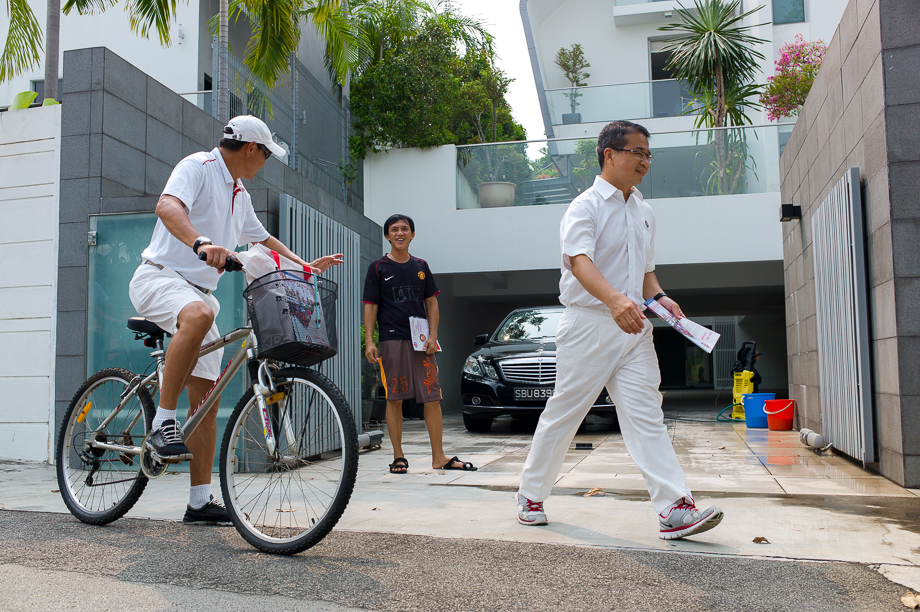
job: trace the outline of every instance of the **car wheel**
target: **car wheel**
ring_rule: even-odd
[[[463,415],[463,419],[464,425],[468,431],[472,432],[481,433],[488,432],[491,428],[493,421],[493,417],[485,416],[471,415],[464,412]]]

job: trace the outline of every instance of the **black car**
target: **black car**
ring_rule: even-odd
[[[469,431],[484,432],[489,430],[495,417],[501,414],[536,419],[553,393],[556,373],[555,335],[564,307],[558,306],[517,309],[510,313],[491,336],[484,334],[476,337],[474,343],[481,348],[469,356],[462,369],[461,386],[464,425]],[[604,388],[590,412],[615,418],[615,406]]]

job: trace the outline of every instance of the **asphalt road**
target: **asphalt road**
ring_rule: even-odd
[[[293,558],[260,554],[243,541],[233,528],[187,527],[175,522],[123,519],[105,527],[90,527],[65,514],[0,511],[0,610],[84,610],[93,612],[275,610],[299,612],[335,612],[349,610],[468,612],[473,611],[656,611],[674,609],[685,611],[795,611],[860,612],[905,610],[898,598],[908,589],[889,581],[865,565],[552,545],[335,531],[318,546]]]

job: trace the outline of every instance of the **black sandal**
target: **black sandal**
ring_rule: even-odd
[[[408,470],[409,464],[407,460],[403,457],[395,459],[393,463],[389,464],[390,473],[395,474],[406,474]],[[403,471],[396,471],[401,470]]]
[[[468,462],[464,462],[460,460],[457,456],[454,456],[440,469],[445,470],[475,471],[479,468],[474,467],[472,463]],[[451,465],[455,463],[455,462],[460,463],[460,466]]]

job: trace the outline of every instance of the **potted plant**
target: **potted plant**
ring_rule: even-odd
[[[470,80],[461,87],[461,97],[465,119],[471,124],[479,143],[499,142],[498,127],[505,115],[509,115],[505,99],[511,79],[495,66],[490,57],[484,56],[474,60],[474,69],[478,74],[478,78]],[[480,205],[484,208],[506,207],[514,205],[516,194],[516,184],[505,180],[505,165],[509,158],[504,146],[493,146],[476,147],[474,154],[479,176],[478,191]]]
[[[566,78],[570,82],[571,88],[569,93],[564,94],[569,100],[570,112],[562,115],[563,124],[576,124],[581,122],[581,114],[576,111],[579,105],[578,98],[583,96],[577,90],[577,88],[587,86],[585,80],[591,76],[583,70],[591,66],[585,59],[583,50],[580,44],[574,43],[570,49],[560,48],[555,59],[555,63],[563,72]]]

